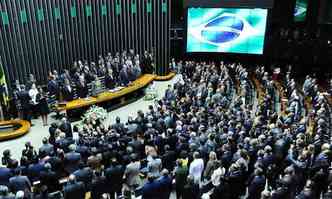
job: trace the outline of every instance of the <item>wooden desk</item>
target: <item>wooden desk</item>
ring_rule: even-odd
[[[7,121],[0,121],[0,126],[15,125],[20,126],[17,130],[11,131],[1,132],[0,135],[0,141],[16,138],[21,136],[29,132],[31,126],[29,122],[24,120],[11,120]]]
[[[164,76],[155,76],[154,80],[159,81],[166,81],[171,79],[177,74],[173,72],[170,72],[168,75]]]
[[[64,111],[76,109],[89,106],[103,102],[109,101],[123,96],[138,90],[146,86],[151,83],[154,79],[156,75],[149,74],[145,74],[133,82],[128,86],[124,88],[119,91],[115,92],[106,91],[102,93],[95,97],[90,97],[86,99],[79,99],[73,100],[69,102],[64,103],[64,106],[57,106],[57,111]]]

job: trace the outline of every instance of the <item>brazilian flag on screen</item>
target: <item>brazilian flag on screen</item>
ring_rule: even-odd
[[[0,95],[1,101],[5,106],[8,106],[9,99],[8,90],[6,79],[2,63],[0,60],[0,91],[1,97]]]
[[[304,22],[306,20],[308,4],[308,0],[296,0],[296,3],[294,11],[294,21],[297,22]]]

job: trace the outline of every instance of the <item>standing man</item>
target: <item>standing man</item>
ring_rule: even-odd
[[[202,172],[204,171],[204,162],[202,158],[200,158],[200,156],[199,152],[194,152],[193,156],[194,160],[191,163],[189,169],[189,175],[193,176],[194,182],[195,184],[200,185],[201,181]]]
[[[28,91],[26,89],[25,85],[22,85],[21,88],[21,90],[18,95],[18,98],[21,102],[23,115],[23,119],[29,121],[31,124],[31,106],[30,102],[31,98]]]

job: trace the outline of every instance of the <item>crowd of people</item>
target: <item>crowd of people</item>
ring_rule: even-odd
[[[27,84],[22,84],[17,80],[13,89],[13,97],[18,115],[19,118],[24,119],[31,122],[31,118],[40,115],[42,116],[43,123],[46,127],[48,124],[47,116],[49,112],[49,104],[55,104],[56,102],[69,101],[80,98],[84,98],[95,95],[102,91],[113,89],[120,86],[125,87],[131,82],[135,80],[144,73],[153,73],[153,56],[146,51],[141,59],[138,54],[135,56],[133,49],[128,52],[116,53],[113,57],[110,52],[106,57],[99,56],[97,64],[94,62],[80,61],[74,62],[72,67],[69,70],[65,69],[59,74],[56,70],[49,72],[47,88],[43,90],[41,86],[37,86],[37,82],[34,76],[30,73]]]
[[[118,116],[113,124],[106,124],[97,119],[87,121],[82,127],[72,126],[64,117],[59,124],[53,123],[49,129],[49,137],[43,139],[43,144],[38,150],[27,143],[20,160],[12,159],[9,149],[5,151],[2,158],[3,167],[0,168],[0,197],[10,198],[15,193],[17,198],[49,198],[63,193],[64,198],[85,198],[86,192],[90,192],[93,199],[122,197],[130,198],[132,194],[141,195],[143,199],[170,198],[171,192],[175,191],[176,198],[194,198],[208,197],[212,199],[224,198],[229,199],[247,198],[252,199],[307,199],[332,198],[331,155],[330,133],[331,129],[329,105],[316,88],[316,82],[308,77],[303,86],[303,97],[292,77],[291,71],[287,71],[286,75],[278,80],[283,84],[287,99],[285,110],[278,106],[278,89],[274,87],[272,77],[264,67],[258,67],[254,72],[239,64],[210,63],[188,61],[173,66],[182,78],[166,90],[164,97],[149,107],[147,112],[138,111],[136,116],[130,116],[127,121],[121,121]],[[255,97],[256,90],[251,78],[256,78],[264,88],[261,100]],[[313,108],[309,110],[304,104],[305,98],[310,98]],[[64,177],[66,182],[61,182]]]

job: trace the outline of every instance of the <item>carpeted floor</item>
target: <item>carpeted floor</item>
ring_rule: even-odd
[[[42,124],[41,118],[31,121],[35,125],[31,129],[29,133],[19,138],[11,140],[0,142],[0,156],[2,156],[3,151],[7,149],[11,149],[12,157],[19,160],[21,157],[21,153],[24,148],[25,142],[30,141],[34,147],[35,146],[37,150],[41,145],[43,137],[48,137],[48,130],[49,126],[45,127]],[[148,110],[148,106],[155,101],[146,101],[142,98],[130,104],[125,106],[109,112],[106,124],[110,124],[115,121],[116,116],[120,116],[121,120],[126,121],[128,116],[131,115],[135,116],[138,110],[141,110],[145,112]],[[168,85],[173,83],[177,81],[180,77],[179,75],[168,81],[158,82],[154,82],[154,85],[158,93],[158,98],[162,97]],[[56,121],[49,116],[49,124]]]

